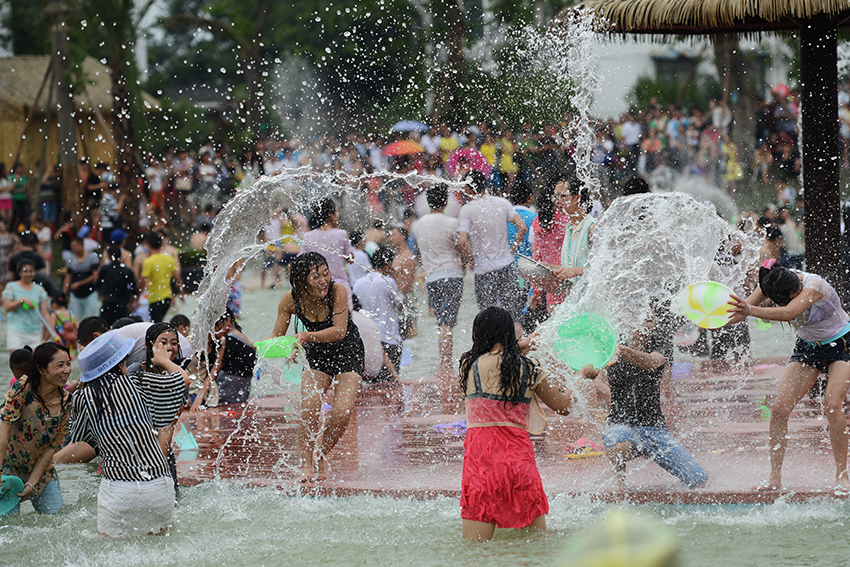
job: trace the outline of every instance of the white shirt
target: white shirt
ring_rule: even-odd
[[[362,312],[376,323],[380,330],[381,342],[392,345],[402,345],[402,340],[398,320],[398,310],[402,308],[403,298],[394,279],[375,271],[364,276],[358,280],[353,289],[354,293],[358,298],[362,307]]]
[[[512,263],[514,258],[508,242],[507,231],[507,224],[517,214],[512,205],[507,199],[490,195],[484,195],[473,200],[462,207],[460,212],[458,232],[468,233],[474,261],[474,274],[485,274],[502,268]]]
[[[627,121],[622,124],[621,129],[621,135],[624,143],[629,146],[632,146],[640,143],[641,127],[637,122],[631,121]]]
[[[352,254],[354,258],[354,262],[347,265],[350,284],[353,287],[356,282],[370,272],[371,268],[371,264],[369,256],[365,251],[355,248]]]
[[[426,283],[446,278],[462,278],[464,274],[460,264],[457,248],[459,221],[442,213],[431,213],[422,217],[413,228],[422,264],[426,274]]]

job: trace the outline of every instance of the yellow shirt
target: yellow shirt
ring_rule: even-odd
[[[148,280],[148,291],[149,303],[155,303],[172,297],[171,280],[177,265],[176,261],[173,257],[162,253],[149,256],[143,263],[141,276]]]

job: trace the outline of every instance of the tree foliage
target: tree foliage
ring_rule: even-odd
[[[635,84],[624,98],[629,105],[630,111],[635,112],[649,107],[653,101],[665,107],[675,103],[684,108],[696,106],[705,111],[710,100],[722,98],[722,91],[719,81],[713,76],[702,74],[698,74],[686,87],[682,93],[683,84],[679,81],[664,81],[645,76],[639,77]]]

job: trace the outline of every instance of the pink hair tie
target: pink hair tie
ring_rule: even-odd
[[[769,270],[773,267],[777,260],[774,258],[770,258],[766,260],[765,260],[762,267]]]

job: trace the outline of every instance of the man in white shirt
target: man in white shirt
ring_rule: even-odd
[[[475,292],[479,310],[492,306],[501,306],[513,316],[517,337],[521,336],[520,320],[523,300],[518,284],[518,277],[513,263],[514,254],[525,235],[527,228],[521,217],[507,199],[487,194],[485,176],[477,171],[471,171],[466,176],[473,193],[473,199],[461,208],[459,219],[459,243],[468,263],[472,265],[475,276]],[[514,241],[509,244],[507,233],[508,221],[518,228]]]
[[[387,248],[381,247],[372,256],[371,260],[373,271],[366,274],[355,283],[353,291],[362,306],[361,311],[376,323],[380,331],[382,345],[396,371],[399,372],[402,349],[402,340],[399,325],[398,310],[402,308],[403,298],[394,279],[390,276],[394,255],[392,251]],[[383,369],[375,381],[386,381],[391,378]]]
[[[627,174],[634,175],[637,171],[638,160],[640,155],[640,141],[642,129],[639,123],[635,121],[634,117],[631,113],[627,113],[623,116],[623,120],[620,129],[620,133],[623,143],[627,149],[626,163],[625,165]]]
[[[459,221],[443,213],[448,203],[449,193],[448,186],[442,183],[427,189],[426,196],[431,212],[421,218],[412,228],[417,241],[423,268],[426,274],[426,287],[429,305],[435,313],[438,327],[439,359],[437,377],[445,377],[453,375],[453,328],[456,324],[462,296],[464,271],[461,265],[458,231]]]

